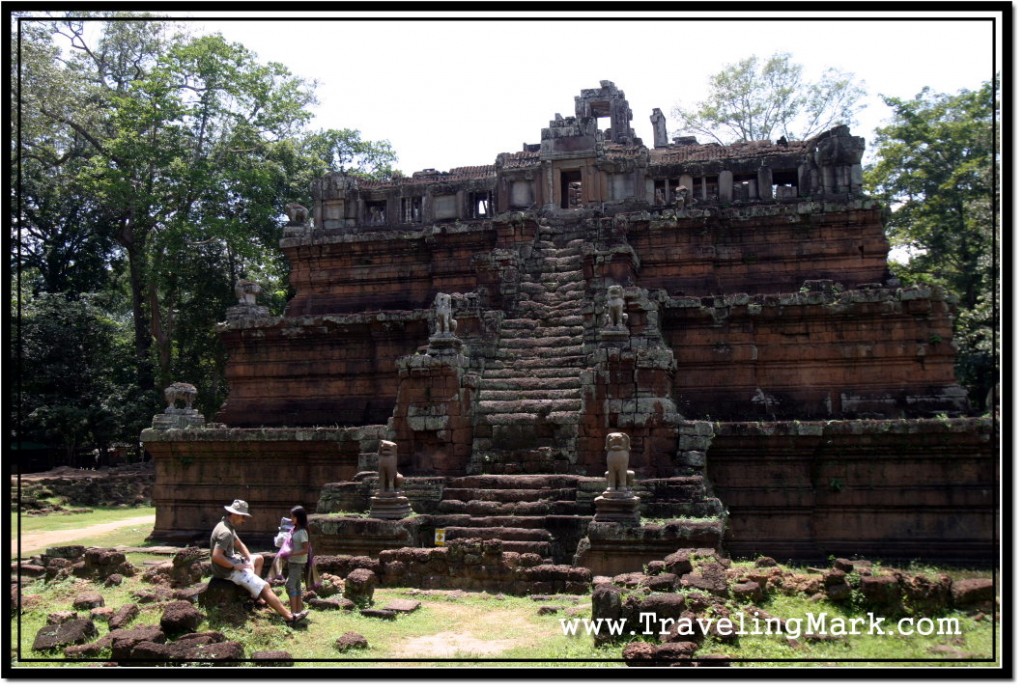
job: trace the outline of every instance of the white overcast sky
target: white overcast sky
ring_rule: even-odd
[[[992,77],[998,49],[990,13],[879,12],[840,15],[820,13],[799,15],[718,12],[709,13],[573,14],[568,18],[459,15],[450,12],[392,15],[383,20],[366,21],[367,14],[201,12],[189,13],[191,30],[202,33],[218,32],[255,52],[264,61],[282,62],[293,74],[318,82],[315,128],[357,128],[365,139],[388,139],[399,156],[398,167],[406,174],[429,167],[440,170],[493,163],[497,153],[521,150],[523,143],[536,143],[555,113],[574,115],[574,98],[582,89],[598,87],[601,80],[611,80],[624,91],[633,113],[633,128],[649,147],[652,143],[651,111],[658,106],[667,117],[670,135],[678,125],[670,113],[676,105],[690,107],[706,95],[708,76],[748,56],[788,52],[812,79],[829,67],[854,74],[865,86],[868,106],[852,129],[870,142],[874,131],[890,114],[879,94],[911,98],[925,86],[944,93],[977,88]]]

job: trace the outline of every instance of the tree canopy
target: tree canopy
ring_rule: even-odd
[[[999,200],[998,196],[999,126],[999,82],[987,82],[976,90],[962,90],[955,94],[937,94],[926,88],[912,99],[884,98],[894,112],[890,122],[876,131],[877,162],[865,172],[865,183],[888,201],[893,210],[885,228],[892,243],[907,250],[907,263],[894,263],[891,270],[906,281],[922,281],[943,286],[959,300],[956,327],[960,377],[971,389],[976,402],[982,400],[996,378],[997,320]]]
[[[728,66],[708,79],[708,97],[697,104],[693,109],[675,108],[673,113],[683,123],[679,133],[684,135],[703,134],[722,144],[744,141],[772,140],[782,137],[798,140],[806,140],[838,124],[852,124],[855,116],[864,106],[860,102],[866,93],[852,75],[829,67],[816,81],[805,81],[802,66],[793,62],[789,53],[777,53],[765,60],[754,55]]]
[[[391,176],[396,156],[388,142],[363,141],[358,130],[308,130],[316,85],[289,72],[282,64],[261,62],[249,49],[218,36],[189,36],[175,23],[130,13],[108,12],[58,16],[22,16],[13,24],[18,51],[11,74],[19,139],[12,151],[11,181],[18,194],[12,226],[14,276],[31,282],[31,292],[11,291],[31,302],[46,294],[54,306],[89,296],[91,310],[105,311],[111,328],[129,330],[129,353],[121,353],[118,369],[132,372],[128,381],[140,396],[161,389],[175,379],[193,382],[200,391],[200,406],[212,413],[222,401],[224,352],[213,328],[234,301],[233,284],[241,275],[262,283],[274,309],[284,307],[287,269],[278,247],[287,202],[309,203],[311,179],[333,170],[375,177]],[[36,320],[58,319],[59,311],[22,305]]]

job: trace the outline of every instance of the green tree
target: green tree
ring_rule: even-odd
[[[122,13],[94,13],[85,20],[47,17],[19,22],[19,57],[15,66],[22,139],[14,154],[22,172],[17,223],[17,268],[30,269],[36,291],[75,293],[102,290],[92,301],[115,314],[128,310],[133,330],[135,383],[141,391],[160,389],[172,380],[191,381],[200,389],[199,403],[206,412],[217,409],[225,393],[222,372],[225,357],[214,327],[234,301],[233,284],[241,276],[262,282],[274,308],[283,308],[288,270],[278,246],[284,223],[282,211],[287,202],[309,203],[311,179],[332,169],[378,177],[390,175],[395,156],[388,142],[365,142],[352,130],[305,131],[314,99],[313,86],[275,63],[263,64],[250,51],[219,36],[185,37],[170,22]]]
[[[817,81],[805,81],[802,66],[792,62],[789,53],[776,53],[766,60],[753,56],[729,65],[708,79],[709,96],[691,109],[676,107],[672,112],[682,123],[680,134],[703,134],[722,144],[738,141],[773,140],[780,137],[798,140],[806,140],[838,124],[852,124],[855,116],[864,107],[860,102],[866,94],[863,87],[850,75],[829,67]]]
[[[16,395],[14,427],[20,440],[30,440],[62,448],[66,463],[72,463],[78,451],[89,447],[105,449],[111,441],[137,441],[139,426],[150,420],[157,402],[152,393],[142,391],[126,380],[120,364],[131,352],[130,328],[113,320],[86,295],[71,300],[66,295],[42,293],[23,305],[22,319],[12,331],[19,384]]]
[[[885,229],[893,245],[905,248],[908,258],[905,264],[892,264],[893,273],[905,280],[921,280],[944,287],[960,301],[954,329],[959,347],[958,372],[962,382],[970,388],[974,402],[980,404],[996,379],[998,260],[998,192],[997,165],[999,154],[999,82],[994,80],[975,90],[962,90],[955,94],[936,94],[926,88],[913,99],[885,98],[885,102],[894,110],[890,123],[876,130],[877,163],[865,171],[865,183],[894,208]]]

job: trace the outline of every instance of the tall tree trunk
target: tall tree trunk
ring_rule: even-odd
[[[144,252],[130,236],[126,238],[122,233],[122,240],[128,259],[133,318],[136,365],[136,382],[143,391],[153,390],[155,385],[153,369],[150,360],[150,350],[152,339],[147,311],[147,305],[144,272]]]
[[[158,381],[162,389],[170,384],[172,378],[171,373],[172,339],[174,324],[173,306],[175,302],[172,295],[167,298],[168,308],[166,318],[161,311],[158,290],[154,282],[149,285],[149,298],[151,321],[151,331],[157,347],[158,367]]]

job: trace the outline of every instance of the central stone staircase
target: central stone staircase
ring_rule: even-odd
[[[478,475],[451,479],[443,491],[441,500],[437,506],[436,524],[446,526],[446,540],[475,538],[500,541],[504,552],[531,552],[564,564],[569,559],[593,514],[591,498],[580,485],[582,478],[566,475]],[[581,504],[581,496],[587,497]]]
[[[526,264],[518,298],[511,316],[501,322],[496,356],[485,364],[479,384],[474,418],[476,431],[469,471],[473,473],[497,474],[570,473],[577,470],[577,443],[579,417],[582,406],[581,373],[586,364],[584,345],[584,303],[586,284],[583,276],[582,239],[559,240],[553,233],[542,231]]]

